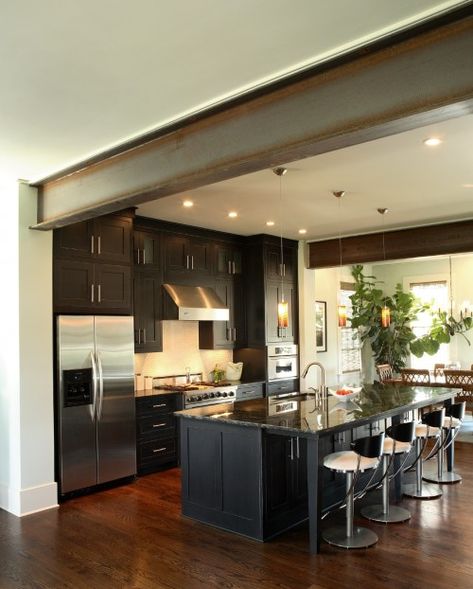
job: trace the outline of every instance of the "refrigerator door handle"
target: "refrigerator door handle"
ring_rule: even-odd
[[[91,363],[92,367],[93,392],[93,404],[89,405],[89,409],[91,416],[92,421],[95,421],[96,417],[97,397],[97,367],[94,354],[93,352],[90,352]]]
[[[99,351],[96,355],[98,368],[99,386],[99,400],[97,414],[97,420],[100,421],[102,413],[103,401],[104,384],[103,383],[103,372],[102,365]]]

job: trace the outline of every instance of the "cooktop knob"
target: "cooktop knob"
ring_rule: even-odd
[[[215,398],[215,394],[213,392],[209,394],[209,398]]]
[[[191,402],[195,401],[195,397],[194,396],[190,396],[189,395],[188,400]]]
[[[203,394],[202,399],[206,400],[207,399],[209,398],[209,395],[207,394]]]
[[[215,397],[220,397],[221,395],[221,391],[220,393],[219,391],[215,393]]]
[[[222,395],[223,397],[227,397],[227,393],[225,392],[223,392]]]
[[[230,397],[234,396],[236,394],[232,391],[230,391],[229,394]]]

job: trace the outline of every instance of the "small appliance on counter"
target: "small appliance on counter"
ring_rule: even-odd
[[[222,381],[217,383],[202,381],[202,373],[190,374],[191,382],[189,382],[189,375],[173,375],[153,378],[153,389],[178,393],[182,393],[184,397],[184,408],[186,409],[214,404],[231,403],[235,400],[236,395],[237,385],[231,383],[227,381]]]

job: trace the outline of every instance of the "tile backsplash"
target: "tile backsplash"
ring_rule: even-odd
[[[191,372],[203,372],[203,379],[207,379],[217,363],[224,369],[227,363],[233,359],[233,352],[229,350],[198,350],[198,321],[163,321],[163,352],[135,354],[135,372],[140,373],[144,376],[165,376],[175,374],[184,374],[186,367],[190,367]]]

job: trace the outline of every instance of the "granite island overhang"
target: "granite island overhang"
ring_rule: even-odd
[[[371,434],[373,427],[385,427],[385,419],[395,423],[425,407],[452,402],[456,390],[439,387],[409,387],[374,383],[364,386],[354,400],[342,401],[337,397],[325,396],[318,403],[313,395],[300,394],[297,411],[275,416],[268,415],[266,399],[185,410],[175,413],[180,419],[182,486],[182,514],[197,520],[263,542],[308,519],[311,552],[318,552],[320,545],[320,516],[344,496],[344,478],[323,469],[323,457],[331,452],[349,449],[351,441]],[[401,495],[402,473],[396,479],[396,494]]]

